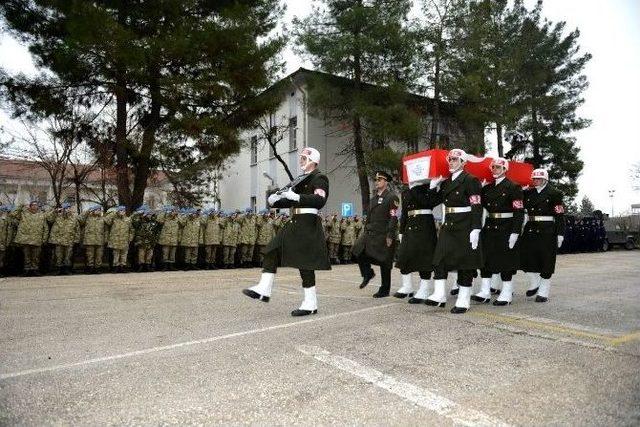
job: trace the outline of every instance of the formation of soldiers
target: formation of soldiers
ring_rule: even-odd
[[[71,274],[79,269],[74,269],[74,259],[81,261],[84,273],[97,273],[104,270],[103,266],[108,263],[112,272],[167,270],[176,270],[178,266],[186,270],[248,267],[261,266],[265,247],[289,219],[286,215],[263,210],[256,214],[250,209],[228,212],[190,208],[180,209],[169,205],[157,212],[144,206],[129,215],[123,205],[111,208],[104,212],[101,206],[95,205],[78,216],[68,202],[57,208],[44,210],[36,200],[18,208],[6,205],[0,206],[0,274],[21,273],[30,277],[51,271],[55,274]]]
[[[603,219],[596,217],[575,217],[569,215],[566,219],[566,224],[565,239],[563,245],[559,251],[563,253],[590,252],[595,252],[602,251],[606,237],[606,232]]]

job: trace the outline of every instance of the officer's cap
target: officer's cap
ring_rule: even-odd
[[[390,174],[384,171],[377,171],[375,176],[375,180],[383,179],[387,181],[387,182],[391,182],[392,180],[392,178]]]

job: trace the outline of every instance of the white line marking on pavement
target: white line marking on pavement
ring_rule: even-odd
[[[408,401],[448,418],[457,425],[472,426],[509,426],[505,422],[475,410],[463,407],[447,398],[413,384],[399,380],[374,369],[347,358],[333,354],[319,347],[302,345],[297,348],[300,352],[313,357],[317,360],[360,378],[374,385],[390,392]]]
[[[343,312],[324,316],[317,316],[305,320],[286,323],[262,328],[244,331],[185,342],[182,342],[164,346],[153,347],[125,353],[97,358],[71,363],[32,369],[2,374],[0,374],[0,380],[2,380],[34,374],[62,370],[80,366],[93,364],[143,355],[153,353],[172,350],[184,347],[199,345],[227,339],[250,335],[259,333],[288,328],[300,325],[328,320],[352,314],[361,313],[390,307],[398,305],[398,303],[389,303],[391,304],[380,305],[347,312]]]

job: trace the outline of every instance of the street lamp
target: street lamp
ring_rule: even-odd
[[[612,190],[608,190],[609,194],[609,196],[611,199],[611,216],[613,219],[614,215],[614,199],[613,201],[615,191],[617,190],[613,189],[610,189]]]

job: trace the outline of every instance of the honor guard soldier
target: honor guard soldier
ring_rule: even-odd
[[[433,256],[437,240],[436,229],[432,209],[441,203],[441,199],[436,191],[430,187],[426,181],[410,183],[408,188],[401,195],[402,202],[399,235],[400,244],[398,251],[398,260],[396,265],[400,270],[402,277],[402,286],[393,296],[400,298],[410,297],[409,303],[416,304],[424,303],[430,292],[431,277],[433,269]],[[418,271],[420,276],[420,285],[417,293],[413,296],[413,287],[410,273]]]
[[[42,245],[46,242],[48,230],[47,218],[47,214],[41,210],[39,204],[36,200],[32,200],[29,204],[27,209],[20,209],[16,215],[19,221],[14,240],[15,244],[20,246],[23,250],[26,276],[40,276],[40,257]]]
[[[533,188],[526,191],[524,195],[524,207],[528,216],[521,240],[521,269],[529,274],[530,280],[530,285],[526,295],[530,297],[536,295],[535,302],[546,302],[549,296],[551,276],[555,271],[557,249],[563,245],[565,227],[563,199],[562,194],[548,183],[548,172],[544,169],[535,169],[532,173]]]
[[[519,267],[520,258],[518,240],[522,227],[524,216],[522,188],[505,177],[509,167],[507,159],[497,158],[491,162],[491,171],[495,181],[483,187],[481,194],[482,205],[487,211],[487,216],[481,235],[482,247],[485,265],[481,271],[482,283],[480,292],[472,296],[472,300],[486,304],[490,301],[492,276],[499,273],[502,281],[502,288],[499,296],[493,304],[499,306],[510,304],[512,300],[512,278]]]
[[[317,313],[317,302],[315,282],[315,270],[331,270],[321,217],[317,213],[326,203],[329,192],[329,179],[317,169],[320,159],[320,154],[315,148],[307,147],[302,150],[298,163],[303,173],[285,188],[269,196],[268,203],[272,208],[290,208],[292,217],[269,243],[265,249],[262,275],[258,284],[248,289],[244,289],[243,294],[267,303],[270,298],[276,271],[279,266],[299,268],[304,290],[304,298],[300,307],[292,311],[291,316],[303,316]]]
[[[353,253],[357,258],[363,280],[359,288],[364,288],[375,275],[371,265],[380,265],[381,279],[381,287],[373,296],[374,298],[387,297],[390,292],[390,280],[396,242],[397,224],[397,210],[399,206],[399,200],[397,195],[388,189],[388,185],[392,177],[386,172],[380,171],[375,175],[376,195],[371,199],[367,218],[362,237],[354,244]]]
[[[444,307],[446,302],[445,286],[448,272],[456,270],[459,291],[456,303],[450,312],[455,313],[465,313],[470,305],[471,288],[474,274],[483,264],[480,234],[482,223],[481,184],[477,179],[463,170],[467,155],[462,149],[452,149],[447,156],[451,177],[441,183],[439,194],[442,199],[445,220],[441,228],[434,256],[435,276],[434,293],[427,298],[426,305]],[[432,180],[431,186],[437,185],[441,179]]]

